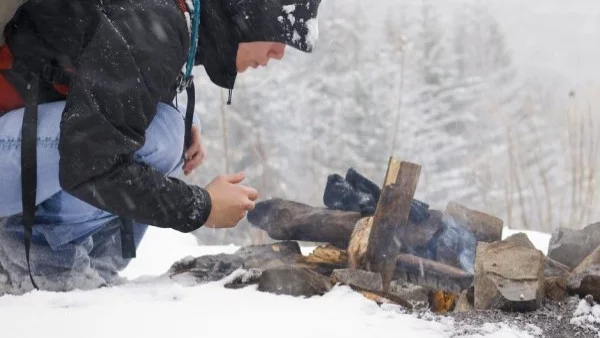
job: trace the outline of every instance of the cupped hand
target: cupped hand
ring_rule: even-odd
[[[255,201],[258,197],[258,193],[256,189],[239,184],[245,179],[245,173],[236,173],[238,174],[221,175],[212,180],[206,187],[211,197],[212,207],[211,212],[205,226],[212,228],[230,228],[235,227],[240,220],[245,217],[247,212],[253,210],[255,206]]]

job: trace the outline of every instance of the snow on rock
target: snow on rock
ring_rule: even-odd
[[[307,20],[305,24],[307,28],[306,42],[310,48],[314,47],[319,37],[319,29],[318,20],[316,19],[309,19],[311,20]]]
[[[137,278],[146,275],[159,275],[167,272],[173,263],[189,256],[194,257],[222,253],[232,254],[240,248],[234,245],[224,246],[199,246],[194,236],[190,234],[179,233],[170,229],[164,229],[152,227],[147,231],[137,251],[138,258],[132,260],[126,270],[121,273],[122,276],[131,279]],[[204,231],[218,231],[205,229]]]
[[[519,233],[525,233],[536,248],[544,253],[544,255],[547,255],[551,234],[544,233],[535,231],[524,230],[510,229],[506,227],[502,231],[503,240],[514,234]]]
[[[600,338],[600,305],[597,304],[591,305],[583,298],[579,303],[579,304],[573,315],[573,317],[570,321],[570,324],[574,325],[586,331],[593,332],[597,334]]]

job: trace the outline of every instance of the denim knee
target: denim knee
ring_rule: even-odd
[[[144,146],[136,154],[136,160],[147,164],[155,168],[165,174],[171,174],[181,167],[184,146],[185,128],[184,118],[181,112],[169,105],[160,103],[157,108],[157,113],[146,132],[146,140]]]

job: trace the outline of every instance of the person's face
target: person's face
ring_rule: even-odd
[[[255,68],[259,66],[266,66],[271,58],[279,60],[282,59],[285,53],[285,44],[277,42],[247,42],[245,43],[240,43],[237,51],[236,64],[237,72],[241,73],[245,71],[250,67]]]

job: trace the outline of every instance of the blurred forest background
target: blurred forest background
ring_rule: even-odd
[[[436,0],[383,0],[374,2],[353,0],[323,0],[320,15],[320,39],[313,54],[307,55],[288,48],[285,60],[271,62],[268,68],[248,71],[238,77],[231,107],[226,105],[226,93],[211,84],[201,68],[196,69],[198,109],[203,125],[203,139],[207,152],[206,162],[187,180],[203,186],[220,173],[244,170],[248,177],[246,183],[258,189],[262,199],[280,197],[320,207],[327,176],[334,173],[344,174],[350,166],[379,184],[383,181],[388,158],[392,154],[401,159],[422,164],[423,170],[416,197],[442,211],[451,199],[500,217],[510,228],[552,232],[560,226],[578,228],[600,220],[598,168],[600,147],[599,120],[600,87],[587,79],[600,69],[583,69],[583,65],[600,60],[599,48],[580,48],[600,38],[600,17],[599,6],[580,0],[567,3],[555,0],[536,0],[525,6],[520,1]],[[260,231],[251,229],[245,221],[233,230],[200,229],[196,234],[202,244],[224,243],[247,244],[267,241],[268,237]],[[538,48],[532,36],[545,40],[545,50]],[[567,53],[553,53],[554,48]]]

